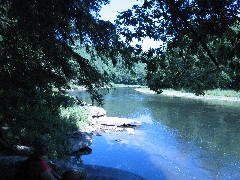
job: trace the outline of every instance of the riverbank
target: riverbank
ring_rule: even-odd
[[[193,93],[189,93],[180,91],[170,90],[163,90],[163,92],[159,95],[169,96],[173,97],[186,98],[202,100],[216,100],[221,101],[236,102],[240,102],[240,97],[236,96],[235,97],[231,96],[232,97],[226,96],[225,96],[223,92],[222,95],[208,95],[212,93],[210,93],[203,96],[197,96]],[[135,90],[142,93],[153,94],[157,94],[157,93],[153,91],[148,88],[136,88]],[[213,92],[212,94],[214,94]]]
[[[92,144],[92,136],[100,136],[105,133],[112,132],[126,132],[130,135],[134,134],[134,126],[140,126],[142,122],[132,119],[114,117],[110,117],[106,116],[106,112],[103,108],[91,105],[84,102],[82,106],[81,105],[77,106],[72,110],[66,110],[65,115],[70,117],[73,113],[75,115],[74,117],[81,120],[84,117],[75,117],[76,115],[80,116],[85,113],[88,113],[84,116],[86,120],[85,125],[82,124],[82,127],[78,131],[74,132],[69,132],[68,135],[69,140],[70,152],[69,152],[72,157],[91,153],[91,149],[87,148]],[[116,179],[120,180],[129,179],[143,179],[143,178],[133,173],[126,171],[120,169],[100,166],[83,164],[78,164],[84,171],[86,174],[86,179]],[[31,154],[31,147],[27,147],[24,149],[20,149],[16,151],[16,154],[10,151],[4,155],[2,154],[0,157],[0,165],[1,163],[0,172],[0,177],[4,179],[12,179],[12,177],[16,172],[17,167],[25,158]],[[59,163],[61,162],[56,161],[56,165],[57,164],[62,166],[60,174],[61,174],[68,169],[64,166],[69,164],[65,162]],[[12,156],[17,154],[22,156]],[[82,111],[82,108],[86,110],[87,111]],[[76,114],[77,111],[80,111],[80,113]],[[70,170],[76,170],[71,168],[70,168]]]

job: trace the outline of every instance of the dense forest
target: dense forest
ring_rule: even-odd
[[[0,11],[0,102],[0,121],[1,127],[9,130],[6,141],[24,144],[30,144],[29,134],[47,134],[55,139],[53,144],[66,143],[64,138],[68,131],[76,129],[76,121],[62,117],[61,110],[68,107],[73,107],[75,103],[73,98],[64,91],[72,84],[84,86],[94,99],[100,102],[102,98],[98,91],[99,88],[106,87],[112,82],[119,83],[148,85],[151,89],[159,93],[164,88],[171,88],[175,89],[184,88],[199,94],[203,94],[204,90],[219,88],[225,89],[240,90],[240,62],[239,58],[240,41],[239,0],[212,0],[208,1],[202,0],[145,0],[142,5],[136,5],[127,11],[120,13],[115,23],[98,19],[98,15],[102,6],[108,4],[110,0],[46,0],[41,1],[31,0],[1,0]],[[143,51],[140,44],[132,45],[133,38],[142,41],[145,37],[164,42],[164,46],[147,51]],[[57,148],[51,152],[56,157],[61,155],[64,148]]]

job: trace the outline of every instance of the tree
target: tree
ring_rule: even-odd
[[[109,80],[107,70],[99,70],[94,63],[94,59],[99,59],[107,65],[110,59],[114,66],[121,55],[121,62],[130,67],[141,58],[142,62],[147,64],[148,73],[147,78],[149,86],[159,93],[162,87],[170,87],[175,88],[186,87],[201,93],[203,89],[218,87],[226,87],[239,90],[240,75],[239,69],[240,65],[239,58],[239,0],[212,1],[196,0],[189,1],[185,0],[145,0],[142,6],[134,6],[132,10],[121,13],[116,24],[98,19],[98,13],[102,5],[109,3],[109,0],[45,0],[41,1],[31,0],[1,0],[0,11],[0,101],[0,124],[11,129],[13,139],[18,140],[23,137],[27,138],[30,132],[54,134],[59,129],[58,135],[65,134],[66,124],[70,124],[70,130],[73,124],[59,120],[59,107],[68,106],[73,102],[70,97],[66,95],[64,89],[68,88],[70,82],[85,86],[95,99],[100,101],[101,97],[97,90],[107,84]],[[133,48],[130,43],[134,37],[140,40],[145,37],[149,37],[155,40],[163,40],[167,46],[156,49],[151,49],[147,52],[142,52],[140,44]],[[84,48],[90,59],[75,50],[77,46]],[[125,38],[126,42],[122,42],[120,38],[121,33]],[[227,53],[220,56],[220,52]],[[132,26],[135,28],[129,28],[125,26]],[[212,75],[210,80],[208,74]]]
[[[29,0],[1,0],[0,11],[0,85],[0,125],[10,128],[13,136],[17,141],[23,137],[27,138],[30,133],[29,128],[34,133],[45,133],[50,134],[63,129],[63,122],[57,121],[59,117],[59,107],[70,105],[72,101],[70,97],[66,95],[64,89],[68,88],[72,79],[76,84],[85,86],[95,99],[100,101],[101,97],[97,90],[108,83],[104,73],[99,72],[91,63],[91,61],[73,50],[78,45],[82,45],[91,56],[106,57],[113,59],[119,55],[117,54],[122,54],[123,59],[127,64],[131,64],[131,60],[132,48],[124,45],[120,40],[113,23],[98,20],[97,16],[102,5],[110,2],[107,0],[101,0],[97,1],[89,0],[45,0],[41,1]],[[56,128],[55,130],[48,127]]]
[[[147,77],[150,88],[160,93],[162,88],[166,87],[177,88],[189,88],[193,90],[198,94],[202,94],[203,90],[221,87],[239,90],[239,85],[237,85],[240,79],[240,75],[238,69],[240,64],[238,51],[239,47],[239,1],[231,0],[227,0],[217,1],[213,0],[209,1],[195,0],[191,1],[183,0],[176,1],[168,0],[145,0],[142,6],[136,5],[130,10],[121,13],[118,17],[117,23],[119,28],[118,31],[126,37],[126,42],[129,43],[135,38],[141,40],[146,37],[165,42],[167,45],[164,50],[162,46],[157,49],[151,49],[143,55],[143,62],[148,63],[148,75]],[[134,30],[131,31],[124,26],[134,27]],[[229,43],[224,45],[224,41]],[[218,56],[220,54],[225,56]]]

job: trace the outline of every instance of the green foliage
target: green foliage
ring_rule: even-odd
[[[239,52],[239,4],[234,1],[221,1],[221,4],[217,1],[199,1],[195,0],[191,1],[168,1],[170,0],[163,1],[149,0],[144,2],[143,5],[135,5],[132,9],[119,14],[117,22],[119,31],[126,37],[126,43],[131,43],[133,38],[140,40],[146,37],[152,38],[154,40],[162,41],[165,45],[156,49],[152,49],[142,54],[142,61],[147,64],[147,83],[151,89],[160,93],[162,88],[176,88],[174,89],[184,88],[199,94],[204,94],[204,90],[210,89],[221,88],[240,90]],[[124,26],[134,26],[134,30],[130,31]]]
[[[68,154],[68,150],[67,146],[68,144],[67,133],[77,129],[76,125],[72,123],[69,123],[68,119],[62,119],[58,116],[57,112],[53,113],[51,109],[45,106],[39,106],[35,107],[23,110],[21,116],[25,120],[14,122],[17,123],[13,125],[11,124],[5,124],[5,126],[9,128],[8,134],[3,138],[10,144],[15,145],[22,145],[31,146],[32,142],[34,138],[40,135],[47,135],[51,139],[50,152],[50,157],[63,157]]]
[[[145,79],[146,73],[146,64],[144,63],[139,62],[135,62],[131,65],[131,69],[124,61],[124,57],[121,55],[115,58],[116,64],[113,64],[110,58],[97,56],[97,52],[91,51],[93,52],[90,52],[95,54],[94,59],[92,55],[87,52],[85,48],[81,47],[79,47],[75,49],[76,52],[89,59],[95,68],[102,74],[104,78],[114,83],[127,84],[131,85],[132,84],[146,85]],[[140,62],[140,57],[136,57]]]
[[[50,147],[49,158],[66,158],[69,153],[69,132],[73,132],[78,130],[82,126],[90,123],[88,119],[88,109],[77,105],[70,107],[62,107],[53,111],[53,109],[44,105],[39,105],[24,109],[19,115],[18,119],[22,118],[22,121],[15,120],[14,124],[5,123],[4,126],[9,128],[8,133],[3,137],[8,143],[14,145],[19,144],[24,145],[31,146],[32,142],[34,138],[40,135],[45,135],[49,137],[51,141]]]
[[[136,85],[144,85],[146,84],[145,80],[146,74],[146,65],[143,63],[137,63],[132,66],[132,70],[123,65],[125,64],[118,63],[117,65],[109,69],[111,81],[116,84]]]
[[[218,88],[227,89],[240,90],[239,84],[240,76],[238,68],[240,64],[239,58],[235,48],[239,46],[239,42],[235,38],[237,34],[230,29],[222,37],[212,36],[207,37],[207,43],[213,54],[221,65],[221,71],[212,65],[211,61],[209,61],[208,56],[201,46],[195,47],[190,45],[194,43],[194,39],[189,37],[185,35],[182,39],[177,42],[170,43],[169,46],[162,56],[158,57],[152,57],[148,64],[148,74],[147,76],[148,84],[151,89],[156,91],[162,88],[170,88],[179,89],[183,88],[197,94],[204,94],[204,90],[209,90]]]
[[[79,106],[75,105],[75,106],[64,108],[63,107],[61,108],[60,109],[61,112],[60,113],[62,119],[66,119],[73,124],[77,125],[78,128],[80,128],[85,125],[91,125],[91,121],[88,118],[89,110],[88,108],[83,106]]]
[[[31,132],[34,135],[45,133],[53,138],[56,153],[51,152],[57,156],[66,147],[57,148],[57,142],[64,145],[66,132],[77,128],[77,124],[83,121],[78,119],[78,115],[82,116],[75,107],[65,110],[71,112],[68,119],[60,115],[60,107],[73,106],[73,100],[63,91],[71,85],[83,85],[95,100],[101,101],[102,97],[98,90],[108,85],[111,80],[119,83],[138,84],[145,84],[144,77],[147,72],[147,82],[150,88],[160,93],[162,88],[184,88],[202,95],[206,89],[225,88],[229,89],[240,90],[239,33],[239,5],[234,1],[189,1],[165,1],[148,0],[141,6],[134,6],[133,9],[120,14],[116,25],[97,18],[102,5],[109,3],[109,0],[100,0],[96,1],[90,0],[79,1],[75,0],[45,0],[41,1],[23,0],[2,0],[0,8],[0,125],[9,127],[11,134],[9,141],[28,144]],[[156,40],[162,40],[168,46],[151,49],[147,52],[143,52],[138,44],[134,49],[130,44],[134,37],[139,40],[146,37]],[[125,37],[126,43],[121,42],[120,33]],[[134,27],[131,32],[125,25]]]
[[[80,1],[72,0],[67,1],[63,0],[49,0],[39,1],[25,0],[21,1],[15,0],[2,0],[0,7],[0,101],[0,126],[7,126],[11,131],[8,141],[12,143],[23,144],[29,144],[33,136],[40,134],[48,134],[53,141],[54,150],[51,153],[52,155],[61,156],[66,144],[66,134],[71,131],[77,128],[81,121],[75,117],[81,114],[76,114],[77,109],[74,110],[68,109],[73,114],[70,119],[61,116],[59,108],[62,107],[72,106],[72,100],[63,89],[68,89],[70,84],[83,85],[91,94],[94,99],[101,101],[101,96],[97,89],[104,87],[109,83],[109,79],[92,63],[92,59],[99,57],[106,57],[112,59],[122,53],[126,63],[130,64],[129,54],[133,53],[131,48],[124,45],[117,34],[114,25],[109,22],[101,21],[96,18],[102,5],[110,2],[107,0],[101,0],[97,1],[89,0]],[[76,46],[82,46],[90,56],[89,58],[75,51]]]

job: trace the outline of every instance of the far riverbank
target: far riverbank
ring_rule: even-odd
[[[162,95],[174,97],[187,98],[203,100],[216,100],[221,101],[236,102],[240,102],[240,97],[236,96],[237,97],[231,96],[232,97],[226,96],[224,94],[224,93],[221,95],[209,95],[207,94],[203,96],[204,95],[197,96],[193,93],[189,93],[180,91],[170,90],[163,90],[163,92],[159,95]],[[135,90],[142,93],[153,94],[157,94],[157,93],[153,91],[148,88],[136,88]]]

